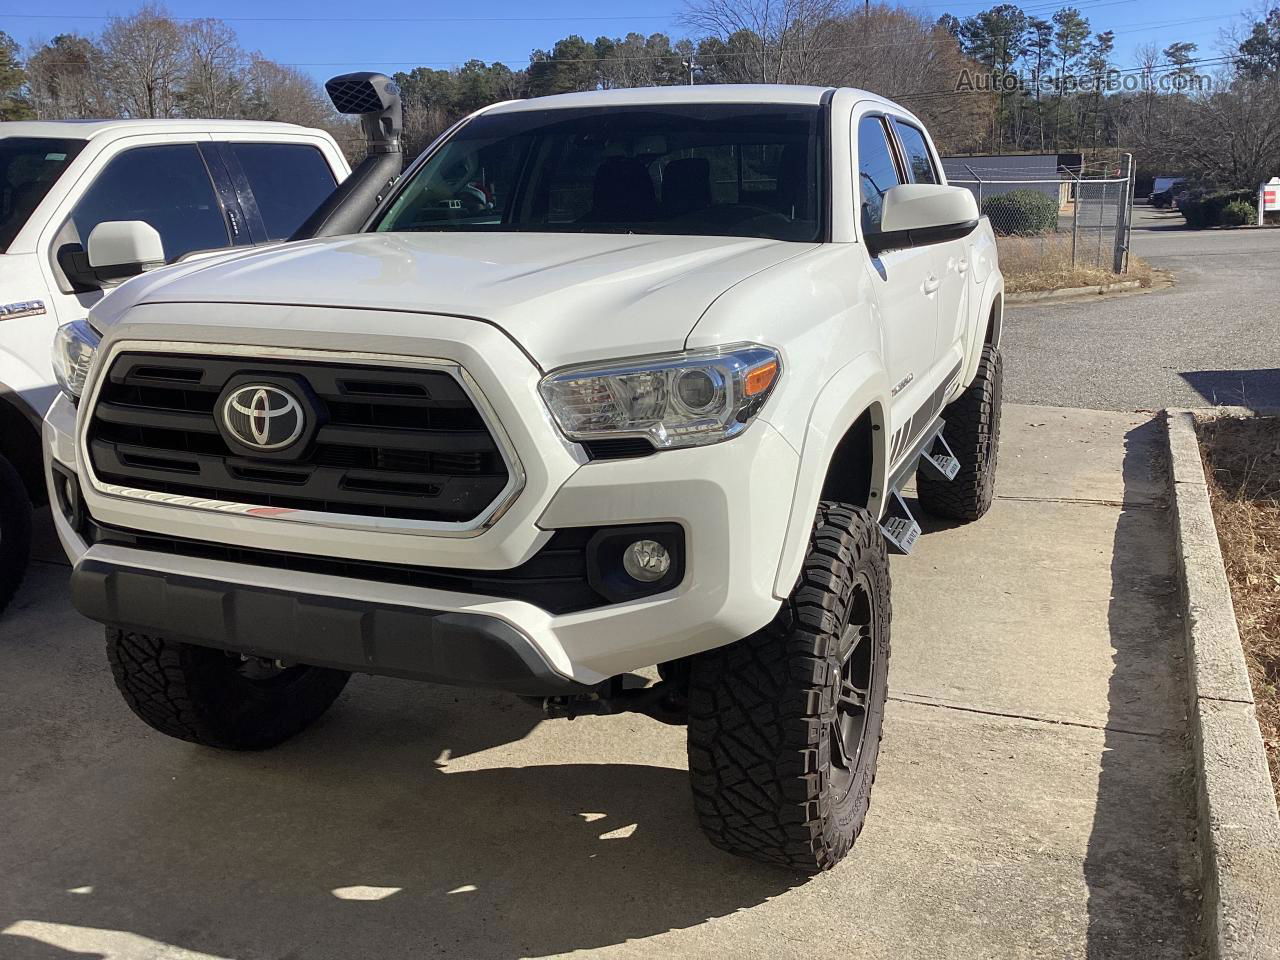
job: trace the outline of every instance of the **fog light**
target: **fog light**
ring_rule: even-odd
[[[626,573],[636,581],[647,583],[661,580],[671,568],[671,555],[663,545],[653,540],[644,539],[632,543],[623,551],[623,566]]]

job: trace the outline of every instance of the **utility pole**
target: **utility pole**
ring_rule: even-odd
[[[688,71],[688,85],[694,85],[694,79],[695,61],[692,55],[686,60],[682,60],[682,64]]]

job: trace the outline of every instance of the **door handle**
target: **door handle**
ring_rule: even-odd
[[[962,275],[966,273],[970,264],[967,259],[961,258],[957,265],[957,272]]]
[[[923,283],[922,287],[923,291],[926,295],[931,295],[937,291],[941,285],[941,280],[934,276],[929,276]]]

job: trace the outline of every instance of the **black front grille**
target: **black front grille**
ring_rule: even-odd
[[[447,371],[191,356],[124,353],[115,359],[98,395],[88,433],[88,452],[96,475],[104,482],[139,489],[261,506],[424,521],[467,522],[479,516],[508,484],[508,470],[492,435],[462,385]],[[318,428],[289,456],[247,455],[227,442],[216,420],[216,402],[230,381],[246,377],[289,382],[302,386]]]

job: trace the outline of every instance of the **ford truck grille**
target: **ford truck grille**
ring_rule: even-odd
[[[464,524],[479,517],[507,487],[508,467],[485,421],[459,380],[448,369],[417,369],[163,354],[122,353],[114,360],[97,395],[87,433],[87,453],[98,480],[123,487],[278,509]],[[252,449],[235,438],[248,435],[248,444],[256,442],[251,431],[228,432],[228,401],[242,386],[260,383],[282,388],[298,401],[306,428],[286,450]],[[256,393],[250,388],[240,408]]]

